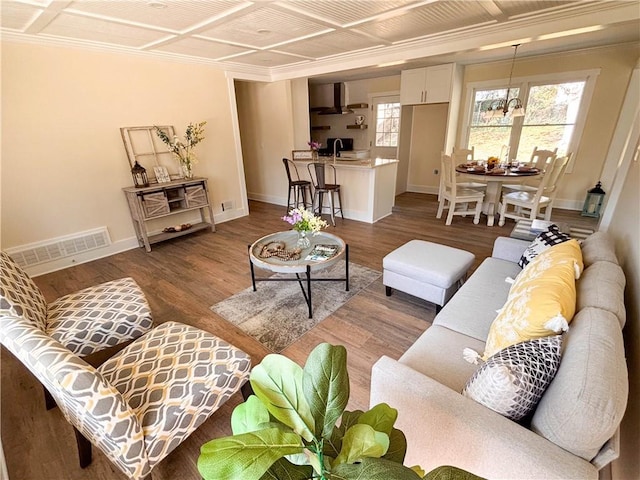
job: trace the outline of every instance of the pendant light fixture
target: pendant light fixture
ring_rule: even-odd
[[[520,44],[517,44],[512,46],[514,47],[514,52],[512,60],[511,69],[509,76],[509,82],[505,99],[490,100],[487,108],[483,113],[483,118],[486,120],[504,117],[508,114],[514,117],[525,116],[525,111],[521,100],[517,97],[509,99],[513,71],[517,50]],[[509,109],[513,103],[511,112]]]

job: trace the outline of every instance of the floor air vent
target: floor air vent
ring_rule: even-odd
[[[106,227],[100,228],[78,233],[73,235],[52,239],[47,241],[7,250],[7,253],[23,268],[32,266],[56,260],[110,245],[111,241]]]

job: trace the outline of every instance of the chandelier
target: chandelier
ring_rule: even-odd
[[[520,44],[517,44],[512,47],[514,47],[514,52],[511,65],[511,68],[506,96],[504,99],[490,100],[486,110],[482,114],[483,118],[486,120],[504,117],[509,113],[514,117],[525,116],[525,111],[521,100],[517,97],[509,99],[513,71],[517,50]],[[513,107],[510,113],[510,107]]]

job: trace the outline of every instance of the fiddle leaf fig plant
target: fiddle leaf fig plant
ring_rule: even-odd
[[[393,426],[397,417],[397,411],[385,404],[379,404],[367,411],[346,411],[349,395],[349,382],[345,347],[322,343],[311,352],[303,368],[283,355],[269,354],[250,373],[250,383],[255,394],[234,409],[231,420],[232,436],[211,440],[202,446],[198,464],[199,471],[205,480],[308,480],[312,479],[325,480],[414,480],[428,478],[420,467],[406,468],[403,464],[407,446],[404,434]],[[452,478],[477,479],[472,475]]]

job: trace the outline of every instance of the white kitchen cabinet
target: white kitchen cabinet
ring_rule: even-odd
[[[400,101],[402,105],[414,105],[436,103],[444,103],[450,101],[453,72],[453,64],[445,64],[436,66],[401,71],[401,86]]]

